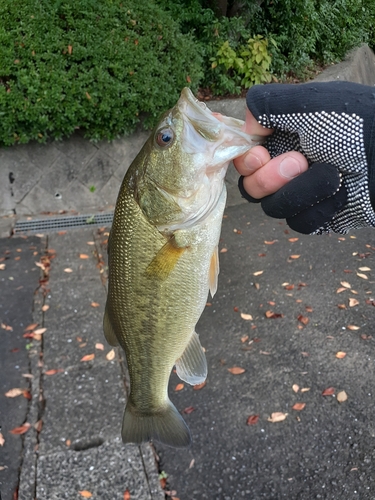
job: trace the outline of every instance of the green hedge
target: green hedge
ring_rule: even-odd
[[[27,142],[32,139],[43,141],[50,137],[59,138],[69,135],[77,128],[84,128],[86,136],[92,139],[111,138],[133,131],[143,115],[146,127],[151,125],[164,110],[175,104],[181,88],[189,84],[195,91],[202,76],[201,57],[191,34],[182,34],[172,17],[151,1],[144,2],[129,0],[0,0],[0,142],[7,145]]]

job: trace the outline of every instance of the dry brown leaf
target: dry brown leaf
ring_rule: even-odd
[[[1,323],[1,328],[7,331],[13,331],[13,328],[10,326],[4,323]]]
[[[340,284],[345,288],[349,288],[350,290],[351,286],[350,283],[349,283],[345,281],[341,281]]]
[[[222,248],[220,251],[220,253],[226,253],[228,251],[227,248]]]
[[[91,302],[91,306],[95,308],[99,307],[101,305],[99,303],[95,302]]]
[[[0,446],[3,446],[5,442],[5,440],[3,435],[0,431]]]
[[[93,352],[92,354],[88,354],[82,357],[80,361],[82,362],[91,361],[95,358],[95,354]]]
[[[360,267],[359,270],[364,272],[369,271],[371,271],[371,268],[367,267]]]
[[[332,396],[334,394],[335,390],[335,388],[333,387],[329,387],[325,389],[322,393],[323,396]]]
[[[351,288],[350,293],[358,295],[358,292],[352,289]]]
[[[72,273],[74,271],[70,268],[66,268],[65,267],[64,272],[68,273]]]
[[[280,422],[286,419],[288,413],[278,412],[273,412],[269,418],[267,420],[273,423]]]
[[[5,393],[5,396],[9,398],[13,398],[19,396],[23,394],[24,389],[18,388],[15,388],[11,389]]]
[[[79,258],[82,259],[88,259],[89,257],[89,255],[82,253],[80,255],[79,253]]]
[[[104,350],[104,345],[101,343],[96,343],[95,346],[96,349],[100,350]]]
[[[48,328],[41,328],[34,330],[34,332],[33,333],[37,335],[41,335],[45,333],[47,329]]]
[[[115,357],[115,350],[113,349],[111,350],[107,353],[106,358],[107,360],[112,361]]]
[[[336,291],[337,294],[341,293],[348,290],[346,287],[339,287]]]
[[[45,312],[51,307],[47,304],[44,304],[41,309],[44,313]]]
[[[311,388],[302,388],[301,391],[303,393],[311,390],[309,389]]]
[[[305,408],[306,404],[307,403],[295,403],[292,408],[292,409],[297,411],[301,411]]]
[[[45,370],[44,374],[50,376],[58,373],[63,372],[63,369],[51,369],[46,371]]]
[[[227,369],[230,373],[234,375],[238,375],[244,373],[246,370],[240,367],[234,366],[236,367],[229,368]]]
[[[254,272],[253,274],[254,276],[258,276],[262,274],[263,274],[264,271],[262,270],[260,271]]]
[[[341,403],[345,402],[348,398],[347,393],[345,391],[341,391],[337,394],[337,398],[336,396],[338,402]]]
[[[241,318],[245,320],[253,320],[253,318],[251,314],[241,313]]]
[[[357,299],[353,298],[349,298],[349,307],[353,307],[357,305],[359,305],[359,301]]]
[[[193,386],[193,390],[201,390],[204,386],[205,388],[205,386],[207,382],[205,381],[200,384],[197,384]]]
[[[300,314],[297,318],[299,322],[300,322],[304,325],[307,325],[309,322],[309,318],[305,316],[301,315]]]
[[[256,425],[259,419],[259,415],[250,415],[247,420],[246,423],[248,425]]]
[[[293,243],[294,242],[298,241],[299,238],[297,237],[293,237],[295,238],[289,238],[288,241]]]
[[[306,311],[311,313],[312,311],[313,313],[313,308],[310,306],[305,306],[305,309]]]
[[[360,329],[361,328],[355,325],[348,325],[347,328],[349,330],[356,331]]]
[[[267,245],[272,245],[278,241],[279,240],[274,239],[276,240],[269,241],[265,241],[263,242]]]
[[[295,393],[297,393],[299,390],[299,386],[297,384],[293,384],[292,388]]]
[[[24,332],[33,331],[38,325],[38,323],[34,323],[29,325],[24,329]]]
[[[30,429],[31,425],[31,424],[27,422],[21,426],[15,428],[9,431],[12,434],[16,435],[20,435],[25,433]]]
[[[91,246],[95,245],[96,244],[92,241],[87,241],[86,243]]]
[[[39,433],[41,432],[43,426],[43,422],[41,419],[37,421],[34,425],[35,430]]]
[[[346,305],[344,304],[339,304],[336,306],[340,309],[347,309]]]
[[[292,254],[294,255],[290,255],[290,258],[295,260],[296,259],[300,258],[300,255],[298,254]]]
[[[249,336],[247,335],[242,337],[241,338],[241,342],[244,343],[249,339]]]
[[[181,383],[177,384],[174,390],[177,392],[177,391],[181,391],[184,387],[184,383]]]
[[[269,310],[265,312],[265,316],[268,318],[283,318],[284,316],[284,315],[280,313],[276,313],[270,310]]]
[[[363,279],[368,280],[368,276],[364,274],[360,273],[356,273],[358,277],[359,277]]]
[[[123,500],[130,500],[131,498],[131,497],[130,493],[128,489],[125,490],[127,491],[125,491],[123,496]]]
[[[337,357],[335,358],[342,359],[346,356],[346,352],[340,351],[338,352],[337,352],[335,356]]]
[[[82,497],[86,498],[90,498],[92,497],[92,493],[90,491],[86,490],[82,490],[78,492]]]

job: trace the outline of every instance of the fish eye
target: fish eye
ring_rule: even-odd
[[[156,136],[156,142],[159,146],[163,148],[171,145],[174,139],[174,134],[173,130],[169,128],[166,128],[159,131]]]

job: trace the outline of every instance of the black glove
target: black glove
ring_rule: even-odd
[[[351,228],[375,226],[375,171],[374,165],[375,139],[374,119],[375,115],[375,88],[347,82],[330,82],[293,85],[261,85],[252,87],[247,93],[247,104],[252,114],[264,126],[275,130],[264,143],[272,158],[286,152],[294,150],[301,152],[309,161],[309,169],[295,178],[275,193],[259,200],[253,198],[243,189],[243,177],[240,178],[239,185],[241,193],[249,201],[260,202],[266,214],[278,218],[286,218],[288,225],[293,229],[304,234],[331,232],[346,233]]]

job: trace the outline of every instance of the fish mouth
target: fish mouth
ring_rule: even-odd
[[[251,136],[244,131],[244,126],[245,122],[241,120],[212,112],[204,102],[198,100],[193,94],[189,88],[185,87],[182,91],[177,106],[185,122],[185,139],[182,143],[183,147],[186,152],[207,152],[211,149],[211,160],[207,166],[210,169],[215,168],[243,154],[256,145],[262,143],[262,138]],[[202,140],[199,140],[197,133]]]

